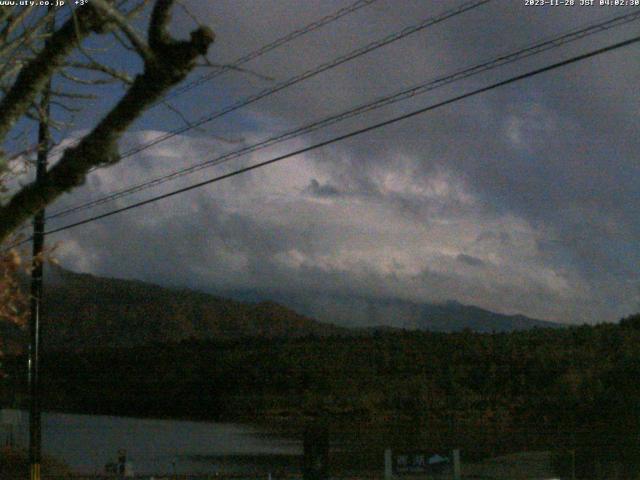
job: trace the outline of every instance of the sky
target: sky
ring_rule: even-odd
[[[615,321],[640,309],[640,231],[639,108],[640,48],[637,44],[462,100],[444,107],[175,197],[50,236],[60,263],[71,270],[204,290],[222,295],[252,295],[257,298],[289,299],[323,320],[360,325],[389,321],[367,313],[366,305],[392,301],[418,304],[453,300],[499,312],[567,323]],[[524,0],[494,0],[329,70],[123,160],[120,164],[91,173],[85,185],[47,209],[51,213],[100,197],[112,191],[207,160],[395,92],[592,23],[636,10],[640,7],[560,6],[526,6]],[[138,146],[204,116],[358,48],[467,2],[455,0],[379,0],[242,66],[248,71],[230,71],[169,101],[173,109],[161,105],[147,112],[123,138],[120,151]],[[640,34],[637,21],[339,123],[96,208],[49,221],[52,228],[278,156],[523,73]],[[207,56],[212,64],[224,64],[353,3],[345,0],[188,0],[188,11],[176,7],[171,31],[180,36],[194,28],[194,19],[214,29],[217,37]],[[85,133],[122,91],[109,89],[77,116],[69,137]],[[129,52],[108,51],[109,61],[135,71],[139,66]],[[199,67],[189,80],[212,70]]]

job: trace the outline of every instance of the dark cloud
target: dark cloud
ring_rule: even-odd
[[[330,197],[337,196],[341,194],[340,190],[336,187],[330,184],[325,184],[321,185],[314,177],[310,183],[308,187],[305,189],[305,193],[316,196],[321,197]]]
[[[611,321],[635,311],[640,301],[640,250],[636,240],[640,235],[640,171],[637,166],[640,93],[631,80],[640,76],[638,47],[632,47],[509,86],[452,105],[165,202],[65,233],[61,254],[66,265],[98,273],[225,291],[249,289],[310,297],[357,295],[361,298],[398,298],[414,302],[455,300],[500,311],[562,321]],[[243,111],[168,142],[123,165],[92,174],[86,187],[61,203],[81,200],[238,147],[211,137],[241,138],[247,144],[344,110],[381,95],[628,10],[600,8],[526,8],[522,2],[499,0],[367,55],[252,105]],[[381,1],[253,62],[247,67],[281,80],[459,3],[417,0]],[[273,2],[193,0],[191,9],[216,30],[217,40],[211,54],[212,62],[224,63],[347,4],[341,1]],[[181,179],[171,186],[179,187],[238,166],[270,158],[475,88],[619,40],[638,31],[635,23],[626,26],[335,125],[236,162]],[[258,77],[234,72],[177,99],[175,104],[193,119],[232,103],[238,98],[271,85]],[[143,142],[162,132],[140,131],[129,136],[129,142]],[[164,131],[178,125],[181,120],[158,114]],[[189,20],[177,14],[178,28],[186,29]],[[141,127],[159,122],[150,114]],[[152,191],[167,191],[168,184]]]
[[[456,260],[461,263],[474,267],[480,267],[485,265],[485,263],[482,259],[472,256],[464,254],[459,254],[456,256]]]

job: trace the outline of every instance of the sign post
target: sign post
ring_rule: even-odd
[[[391,449],[386,449],[385,451],[384,462],[384,476],[385,480],[391,480],[393,477],[393,470],[392,453]]]
[[[458,449],[454,449],[453,452],[453,474],[454,480],[460,480],[461,478],[461,469],[460,454],[460,450]]]
[[[328,430],[324,427],[320,425],[311,425],[305,432],[303,444],[304,453],[303,456],[303,476],[304,480],[327,480],[329,471],[328,462],[329,464],[329,437]]]

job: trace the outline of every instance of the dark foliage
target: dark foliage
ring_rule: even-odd
[[[51,353],[43,361],[47,408],[92,413],[248,421],[289,427],[297,431],[312,418],[323,418],[337,436],[347,431],[362,439],[373,432],[387,431],[385,441],[408,447],[419,444],[439,448],[462,447],[469,458],[530,449],[554,449],[558,454],[557,468],[566,475],[575,451],[578,478],[634,478],[630,472],[639,470],[640,462],[637,440],[640,429],[640,331],[625,321],[620,325],[583,326],[560,330],[542,329],[506,334],[383,332],[361,337],[251,338],[229,341],[187,341],[121,349],[105,349],[74,353]],[[5,392],[21,390],[11,379],[17,378],[16,371],[5,383]]]

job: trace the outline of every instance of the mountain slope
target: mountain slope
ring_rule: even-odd
[[[287,308],[272,302],[244,303],[186,289],[170,289],[137,281],[110,279],[74,273],[55,267],[45,290],[44,305],[46,316],[42,334],[49,349],[76,349],[97,346],[123,347],[153,343],[178,341],[190,338],[205,339],[234,339],[251,336],[258,336],[267,338],[341,334],[343,329],[304,317]]]
[[[493,312],[474,306],[464,305],[453,301],[442,304],[420,304],[421,318],[417,323],[417,327],[424,330],[453,332],[468,329],[481,333],[505,332],[538,328],[560,328],[565,326],[557,323],[534,319],[521,315],[506,315]]]
[[[371,329],[372,324],[376,329],[385,328],[398,328],[439,332],[454,332],[466,329],[481,333],[504,332],[537,328],[560,328],[566,325],[531,318],[521,315],[507,315],[494,312],[474,306],[466,305],[453,301],[438,303],[424,303],[412,302],[399,299],[375,299],[355,296],[335,295],[308,295],[271,292],[267,295],[252,291],[226,293],[225,296],[247,300],[258,301],[265,298],[270,298],[307,316],[322,321],[330,321],[340,325],[347,325]]]
[[[446,332],[453,332],[468,329],[478,332],[500,332],[562,326],[518,315],[511,316],[453,302],[440,304],[414,303],[398,300],[377,300],[343,296],[337,297],[277,295],[262,296],[256,292],[234,292],[230,294],[241,301],[185,289],[172,289],[138,281],[111,279],[75,273],[53,266],[46,274],[44,307],[45,317],[42,328],[43,344],[49,350],[77,350],[95,347],[126,347],[154,343],[176,342],[190,338],[228,340],[250,337],[272,338],[341,335],[367,335],[376,330],[399,328]],[[16,327],[0,322],[0,335],[6,351],[14,353],[23,349],[28,335]],[[340,327],[329,322],[350,326]]]

